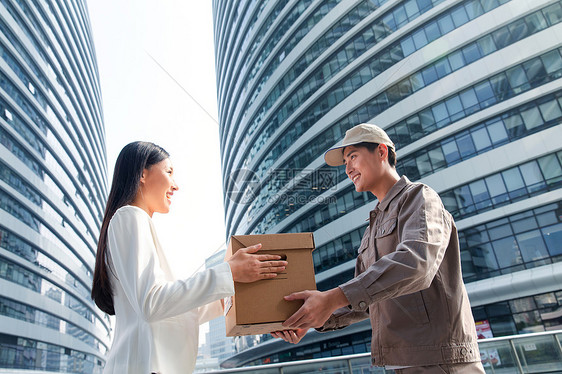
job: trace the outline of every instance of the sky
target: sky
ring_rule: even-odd
[[[130,0],[92,0],[87,2],[95,47],[102,93],[108,168],[108,180],[111,181],[115,161],[121,149],[130,142],[139,140],[155,142],[170,153],[179,190],[173,196],[170,213],[165,215],[155,214],[153,218],[159,237],[173,271],[180,278],[188,277],[203,269],[205,259],[225,246],[224,211],[220,164],[218,116],[217,112],[212,15],[211,1],[166,0],[162,1]],[[204,343],[208,324],[200,328],[200,343]]]
[[[224,248],[225,234],[217,114],[213,34],[211,1],[167,0],[163,1],[129,0],[91,0],[88,4],[101,85],[107,150],[108,178],[111,182],[115,161],[120,150],[129,142],[139,140],[154,142],[170,152],[179,191],[174,194],[170,213],[165,215],[154,214],[154,219],[160,240],[166,252],[173,271],[180,277],[190,276],[204,264],[204,260],[217,250]]]

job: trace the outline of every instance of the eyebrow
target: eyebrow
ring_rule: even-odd
[[[353,153],[357,151],[354,149],[350,151],[349,151],[345,157],[348,157]]]

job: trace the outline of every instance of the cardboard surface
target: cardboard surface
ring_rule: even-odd
[[[294,292],[316,289],[312,256],[314,248],[314,242],[312,233],[298,233],[296,234],[276,234],[232,236],[229,243],[228,250],[229,257],[239,249],[261,243],[262,247],[258,253],[275,254],[285,256],[288,263],[286,270],[275,278],[262,280],[251,283],[241,283],[235,282],[235,296],[225,302],[226,324],[226,335],[231,336],[263,334],[284,329],[281,324],[301,307],[303,301],[285,301],[283,297]]]

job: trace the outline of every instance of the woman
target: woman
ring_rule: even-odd
[[[251,254],[259,250],[259,245],[240,250],[226,262],[187,279],[176,280],[173,276],[157,237],[151,217],[155,213],[168,213],[172,196],[178,188],[173,179],[173,168],[167,152],[156,144],[145,142],[133,142],[124,147],[117,159],[111,188],[102,224],[98,245],[92,291],[92,297],[101,310],[116,317],[114,339],[105,368],[104,373],[156,373],[171,374],[192,372],[195,365],[198,345],[198,325],[218,316],[223,312],[222,298],[234,295],[233,281],[246,282],[275,277],[288,264],[278,256]]]

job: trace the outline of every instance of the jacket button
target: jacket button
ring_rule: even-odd
[[[366,303],[364,301],[360,301],[358,305],[360,309],[362,309],[366,308]]]

